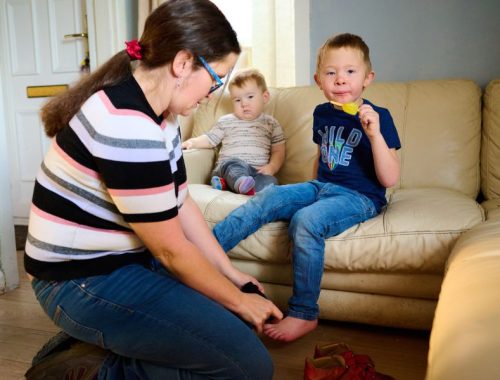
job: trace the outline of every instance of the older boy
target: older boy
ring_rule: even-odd
[[[232,114],[225,115],[204,135],[186,140],[182,145],[183,149],[200,148],[211,148],[222,144],[211,182],[212,187],[223,190],[227,188],[237,193],[252,195],[271,184],[277,184],[277,180],[273,175],[279,170],[283,163],[285,155],[285,140],[282,129],[277,120],[263,112],[264,106],[269,100],[270,95],[263,75],[254,69],[247,69],[236,74],[229,84],[229,90],[234,110]]]
[[[313,115],[313,140],[318,146],[317,179],[304,183],[269,187],[233,212],[215,227],[213,232],[226,252],[235,246],[238,242],[259,229],[264,224],[278,220],[289,220],[289,234],[293,242],[292,260],[294,284],[287,317],[275,324],[265,324],[264,333],[275,340],[292,341],[310,332],[317,327],[319,312],[318,302],[324,259],[325,239],[338,234],[353,226],[377,215],[386,204],[385,193],[386,188],[395,185],[399,177],[400,166],[396,151],[401,145],[391,116],[388,110],[374,105],[362,97],[363,91],[374,79],[369,56],[369,48],[360,37],[350,34],[342,34],[327,40],[318,53],[315,80],[328,102],[317,106]],[[360,110],[353,115],[343,111],[342,104],[357,104]]]

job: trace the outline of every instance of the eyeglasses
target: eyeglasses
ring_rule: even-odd
[[[206,61],[202,56],[198,56],[198,58],[205,68],[209,73],[212,77],[216,84],[211,87],[209,91],[209,95],[215,91],[219,88],[224,84],[221,79],[209,65]]]

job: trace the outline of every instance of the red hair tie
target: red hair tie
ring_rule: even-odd
[[[137,39],[136,39],[129,41],[125,41],[127,54],[128,54],[132,61],[133,60],[140,60],[142,59],[142,55],[141,51],[142,49]]]

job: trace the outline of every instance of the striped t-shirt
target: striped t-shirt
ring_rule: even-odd
[[[162,221],[175,217],[187,193],[186,173],[181,149],[179,127],[175,116],[171,115],[165,118],[155,115],[135,79],[131,75],[126,81],[98,92],[89,98],[69,123],[52,140],[36,179],[31,209],[25,259],[26,271],[37,278],[49,280],[60,280],[108,273],[119,267],[134,262],[145,263],[151,258],[142,242],[130,228],[129,223]]]
[[[250,121],[239,119],[233,114],[228,114],[221,117],[217,122],[206,134],[210,142],[214,147],[222,143],[218,158],[217,164],[225,160],[232,158],[238,158],[246,162],[253,167],[259,167],[268,164],[270,159],[272,146],[284,143],[285,139],[282,128],[276,119],[269,115],[263,113],[255,119]]]

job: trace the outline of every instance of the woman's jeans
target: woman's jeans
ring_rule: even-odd
[[[276,178],[274,176],[258,173],[256,169],[241,159],[236,158],[233,158],[220,162],[214,170],[213,169],[212,175],[222,177],[226,182],[230,190],[235,192],[235,184],[238,178],[245,176],[250,176],[254,178],[255,182],[255,191],[258,192],[262,190],[266,187],[272,184],[275,185],[278,183]]]
[[[113,351],[105,361],[99,373],[99,379],[115,380],[204,379],[250,379],[259,380],[272,378],[273,366],[269,353],[251,328],[235,315],[217,303],[181,283],[154,261],[151,269],[136,264],[123,267],[110,274],[59,282],[34,279],[32,285],[38,300],[49,317],[62,329],[75,338]]]
[[[243,205],[233,211],[222,221],[215,226],[213,232],[221,245],[226,252],[267,223],[280,220],[289,222],[289,236],[293,244],[292,256],[293,274],[293,293],[289,301],[288,315],[299,319],[314,320],[318,318],[319,312],[318,301],[324,261],[325,239],[339,234],[352,226],[362,222],[377,215],[377,210],[370,199],[356,191],[330,183],[323,183],[315,180],[310,182],[280,186],[271,186],[258,193]]]

